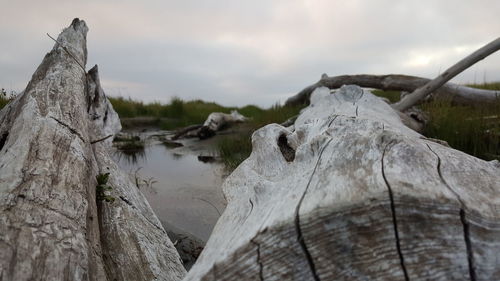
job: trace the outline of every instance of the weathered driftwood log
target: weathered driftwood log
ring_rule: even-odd
[[[348,75],[329,77],[324,73],[322,78],[316,83],[305,88],[297,94],[289,98],[286,102],[287,105],[291,105],[308,104],[310,95],[317,87],[326,87],[332,89],[337,89],[344,85],[354,84],[362,87],[373,88],[383,90],[391,90],[412,92],[428,83],[430,79],[412,76],[391,74],[392,75]],[[489,102],[494,101],[500,98],[500,91],[487,90],[472,88],[452,83],[446,83],[436,90],[435,94],[450,96],[454,102],[461,104],[468,104]]]
[[[186,280],[500,280],[500,170],[497,165],[476,158],[431,141],[403,125],[395,111],[387,104],[367,91],[355,86],[345,86],[333,94],[326,88],[318,88],[311,98],[311,105],[302,112],[293,126],[288,129],[276,124],[269,125],[255,132],[252,137],[253,152],[224,182],[223,188],[228,204],[198,261],[186,276]]]
[[[176,133],[172,138],[174,140],[178,139],[182,137],[197,137],[201,139],[206,139],[211,137],[215,135],[217,131],[221,130],[232,124],[237,123],[243,122],[247,120],[247,118],[239,113],[238,111],[234,110],[229,114],[218,112],[214,112],[209,115],[203,125],[192,125],[179,130]]]
[[[229,114],[217,112],[211,113],[207,118],[203,125],[200,129],[197,134],[200,139],[205,139],[213,136],[218,131],[232,124],[237,123],[243,122],[248,119],[242,115],[238,111],[234,110]]]
[[[76,18],[69,27],[63,30],[51,52],[47,54],[23,93],[0,112],[0,280],[180,280],[185,273],[178,255],[163,228],[143,196],[116,165],[107,152],[113,135],[120,130],[119,118],[101,89],[96,66],[86,74],[84,68],[87,57],[86,41],[87,25]],[[102,195],[97,189],[96,175],[110,173],[107,183],[113,189],[106,195],[116,200],[112,203],[99,200]]]

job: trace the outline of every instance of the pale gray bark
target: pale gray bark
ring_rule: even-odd
[[[119,131],[121,127],[118,117],[101,89],[96,67],[87,73],[82,69],[87,59],[86,41],[87,27],[85,22],[75,19],[69,27],[63,30],[51,52],[47,54],[26,88],[15,100],[0,111],[0,280],[180,280],[185,272],[174,248],[147,202],[137,189],[117,167],[107,153],[112,138],[104,138]],[[116,200],[112,203],[96,200],[96,174],[110,172],[109,185],[114,189],[109,192]]]
[[[356,86],[346,86],[331,94],[328,88],[318,88],[311,98],[311,105],[300,114],[293,126],[286,128],[275,124],[267,125],[252,135],[253,152],[224,182],[223,188],[228,204],[199,259],[183,280],[500,280],[500,170],[497,166],[429,140],[402,124],[397,112],[380,99]]]

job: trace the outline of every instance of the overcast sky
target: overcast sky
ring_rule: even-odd
[[[173,95],[186,99],[202,99],[228,105],[254,104],[267,106],[286,99],[306,86],[317,81],[323,72],[331,75],[354,74],[380,74],[399,73],[432,78],[472,51],[500,36],[500,1],[438,0],[401,1],[389,0],[351,0],[347,1],[321,0],[259,0],[245,1],[231,0],[133,1],[113,0],[45,1],[0,0],[0,87],[18,91],[24,89],[33,72],[54,43],[45,34],[56,35],[76,17],[84,19],[89,27],[88,40],[89,59],[87,69],[98,63],[104,88],[108,95],[130,97],[147,101],[157,100],[167,103]],[[500,81],[500,53],[496,53],[471,68],[454,80],[461,83],[492,81]]]

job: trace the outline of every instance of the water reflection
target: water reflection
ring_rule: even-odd
[[[123,150],[116,148],[117,149],[113,151],[113,158],[117,161],[125,161],[129,163],[130,164],[135,164],[142,161],[143,160],[147,160],[146,157],[147,157],[144,149],[135,151]]]
[[[130,163],[134,164],[145,158],[146,158],[145,146],[145,142],[138,136],[124,136],[120,137],[116,137],[113,142],[113,146],[117,149],[114,151],[113,156],[119,161],[123,159]]]
[[[150,186],[155,188],[140,188],[161,221],[168,225],[172,225],[205,241],[207,240],[216,221],[225,207],[225,200],[220,189],[222,181],[223,166],[217,163],[206,164],[199,161],[196,155],[174,153],[172,149],[165,146],[160,142],[153,143],[145,145],[143,149],[132,153],[117,149],[113,155],[119,166],[126,171],[135,171],[135,180],[139,185]]]
[[[177,160],[181,159],[184,155],[183,154],[175,153],[171,153],[172,157]]]

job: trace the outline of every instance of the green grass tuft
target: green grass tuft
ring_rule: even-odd
[[[252,130],[249,130],[242,133],[226,136],[220,139],[217,143],[217,149],[222,160],[227,170],[230,171],[234,170],[235,168],[249,156],[252,150],[251,138]]]
[[[246,111],[247,115],[252,116],[249,122],[240,125],[242,130],[239,133],[222,137],[217,143],[217,149],[222,160],[229,172],[230,171],[234,170],[239,164],[249,156],[252,150],[251,137],[254,131],[268,124],[275,123],[279,124],[294,116],[298,115],[302,107],[294,107],[275,105],[266,110],[259,109],[253,106],[247,106]],[[245,107],[240,111],[245,113]]]
[[[0,91],[0,109],[2,109],[4,107],[17,96],[17,93],[13,91],[9,94],[7,92],[4,88],[1,88]]]
[[[392,103],[398,102],[400,100],[400,96],[401,92],[399,91],[390,91],[376,90],[372,90],[372,93],[377,96],[387,98]]]
[[[480,106],[473,106],[453,105],[450,100],[444,99],[436,99],[432,102],[426,103],[421,106],[423,110],[429,114],[430,120],[424,131],[424,135],[428,137],[444,140],[452,147],[456,149],[485,160],[500,159],[500,100],[489,104],[484,104]]]

